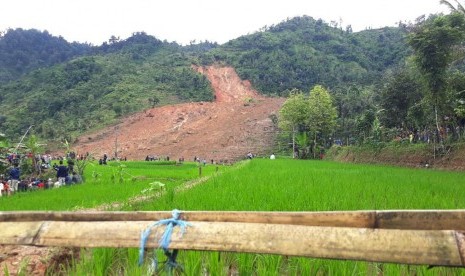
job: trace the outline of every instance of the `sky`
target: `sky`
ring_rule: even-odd
[[[195,41],[207,41],[222,43],[246,34],[255,32],[265,26],[275,25],[289,18],[305,15],[328,22],[334,21],[344,28],[350,24],[353,31],[390,26],[397,26],[397,22],[414,22],[419,16],[440,13],[448,13],[447,6],[439,4],[440,0],[264,0],[260,1],[254,0],[167,0],[163,1],[155,0],[3,0],[0,4],[0,32],[11,28],[36,29],[42,31],[47,30],[51,35],[61,36],[69,42],[89,43],[97,46],[108,40],[113,35],[122,39],[128,38],[135,32],[145,32],[161,40],[173,41],[185,45]]]

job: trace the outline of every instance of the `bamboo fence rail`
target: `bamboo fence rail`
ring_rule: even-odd
[[[182,212],[181,218],[192,224],[182,236],[176,227],[173,233],[170,245],[171,249],[223,251],[274,254],[323,258],[358,260],[411,264],[423,264],[443,266],[465,266],[465,210],[413,210],[399,211],[386,211],[303,212],[248,212],[192,211]],[[0,244],[9,244],[45,246],[98,247],[139,247],[140,233],[157,220],[171,218],[171,212],[0,212]],[[155,227],[146,247],[158,247],[156,237],[161,237],[165,226]]]

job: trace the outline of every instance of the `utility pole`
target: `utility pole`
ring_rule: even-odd
[[[116,126],[115,129],[115,160],[119,159],[118,158],[118,138],[119,130],[119,126]]]

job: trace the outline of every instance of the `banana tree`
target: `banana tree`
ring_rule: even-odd
[[[88,164],[91,164],[93,157],[90,153],[86,153],[85,155],[81,155],[81,157],[79,158],[73,158],[72,162],[73,160],[76,169],[76,173],[81,176],[82,180],[85,181],[84,176],[84,171]],[[73,150],[69,142],[65,139],[63,143],[63,148],[64,146],[67,155],[71,154],[69,153],[74,153],[75,156],[76,154],[75,150]]]
[[[0,174],[3,174],[5,171],[8,165],[8,162],[6,157],[8,150],[10,147],[9,141],[7,140],[6,136],[2,133],[0,133]]]
[[[20,145],[23,146],[26,150],[26,151],[30,153],[32,161],[32,173],[35,173],[40,174],[41,172],[41,168],[37,161],[36,156],[36,155],[40,154],[44,152],[44,146],[47,144],[40,143],[35,135],[30,135],[29,138],[24,145]]]
[[[306,159],[309,157],[310,149],[311,151],[310,144],[310,140],[308,137],[308,135],[306,131],[299,133],[295,136],[296,142],[296,143],[298,146],[299,158],[302,159]]]

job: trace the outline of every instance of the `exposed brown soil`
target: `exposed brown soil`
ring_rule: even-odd
[[[147,155],[168,156],[172,159],[183,157],[187,160],[192,160],[196,156],[209,161],[213,159],[217,162],[230,162],[244,158],[249,151],[255,154],[269,154],[275,138],[275,127],[269,115],[276,114],[285,99],[279,98],[268,98],[261,96],[254,90],[249,82],[240,79],[233,68],[228,67],[209,66],[192,68],[205,75],[210,81],[215,94],[215,102],[188,103],[161,107],[146,110],[123,119],[119,124],[104,129],[94,133],[81,136],[73,147],[80,153],[89,152],[99,159],[105,152],[112,158],[117,145],[118,151],[118,157],[126,157],[133,160],[143,160]],[[5,266],[11,275],[45,275],[46,270],[56,264],[65,262],[77,253],[70,249],[58,248],[45,248],[26,246],[0,246],[0,276]]]
[[[29,275],[44,275],[47,267],[46,264],[50,249],[46,248],[35,247],[27,246],[19,246],[7,245],[5,246],[0,246],[0,274],[4,274],[5,268],[12,275],[16,275],[21,273]]]
[[[275,137],[275,127],[269,115],[276,114],[285,99],[279,98],[269,98],[261,96],[252,88],[250,82],[241,80],[233,68],[227,67],[209,66],[193,68],[203,74],[210,80],[215,94],[215,102],[208,102],[186,103],[149,109],[125,118],[120,124],[80,137],[74,148],[81,153],[90,152],[97,158],[107,153],[109,157],[114,157],[116,148],[120,158],[126,157],[132,160],[143,160],[147,155],[168,156],[173,160],[183,157],[187,160],[191,160],[196,156],[209,161],[212,159],[216,161],[224,160],[233,161],[243,158],[249,151],[256,154],[269,153]]]

